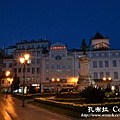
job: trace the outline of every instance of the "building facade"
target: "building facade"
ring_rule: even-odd
[[[10,60],[12,63],[12,69],[13,77],[16,72],[19,79],[20,77],[21,83],[22,86],[23,78],[23,72],[25,72],[26,79],[25,80],[25,85],[29,87],[33,84],[33,86],[38,85],[40,86],[40,91],[43,92],[53,91],[58,92],[62,89],[70,89],[70,90],[76,87],[80,74],[80,68],[79,57],[83,55],[83,53],[82,49],[74,49],[68,50],[67,45],[57,42],[51,45],[49,40],[41,40],[37,41],[33,40],[29,42],[28,41],[24,41],[16,44],[16,48],[12,54],[13,56],[12,60]],[[96,85],[106,87],[111,86],[115,86],[118,90],[120,87],[120,50],[116,50],[110,49],[110,45],[109,38],[106,38],[102,36],[98,31],[95,36],[90,40],[89,46],[87,46],[86,53],[91,60],[90,66],[92,74],[92,80],[94,80]],[[25,54],[23,53],[29,53],[30,55],[31,63],[30,65],[26,65],[26,69],[24,70],[22,65],[19,62],[19,58]],[[5,62],[10,63],[4,59],[3,59],[3,67]],[[4,73],[5,69],[6,68],[2,67],[2,73]],[[103,81],[103,78],[106,78],[106,81]],[[109,82],[108,78],[112,78]],[[6,67],[7,71],[8,67]]]

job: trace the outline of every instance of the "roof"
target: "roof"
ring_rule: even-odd
[[[51,45],[52,47],[55,46],[66,46],[66,45],[59,42],[57,42]]]
[[[106,39],[98,32],[97,32],[93,39]]]

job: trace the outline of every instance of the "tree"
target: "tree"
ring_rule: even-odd
[[[85,98],[87,103],[101,103],[105,96],[105,91],[100,88],[101,87],[97,88],[96,88],[92,86],[88,86],[88,87],[81,91],[80,93],[81,97]]]
[[[19,89],[20,81],[19,76],[18,78],[16,73],[15,75],[12,83],[13,84],[13,88],[14,90]]]

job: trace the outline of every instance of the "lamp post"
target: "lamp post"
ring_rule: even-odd
[[[58,84],[60,82],[60,78],[55,78],[57,79],[53,78],[52,77],[51,82],[54,82],[55,84],[55,89],[54,91],[56,94],[57,90],[57,82]]]
[[[108,83],[112,82],[112,78],[111,77],[105,78],[107,77],[103,77],[103,81],[107,83]],[[110,89],[110,86],[109,87]]]
[[[10,74],[10,71],[6,71],[6,73],[5,74],[7,78]],[[6,98],[7,100],[7,96],[8,88],[8,78],[7,80],[7,89],[6,94]]]
[[[25,82],[25,65],[30,63],[29,59],[30,57],[31,56],[27,53],[25,54],[21,57],[19,59],[20,63],[24,65],[24,66],[23,70],[24,68],[23,75],[23,94],[22,107],[25,107],[25,100],[24,96]]]

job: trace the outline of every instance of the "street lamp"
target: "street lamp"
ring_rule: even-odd
[[[60,81],[60,78],[53,78],[52,77],[51,82],[55,83],[55,87],[54,91],[56,94],[57,90],[57,83],[61,82]]]
[[[107,83],[108,83],[112,82],[112,78],[111,77],[105,78],[107,77],[103,77],[103,81]],[[109,86],[110,88],[110,85]]]
[[[27,53],[25,54],[21,57],[19,59],[20,63],[24,65],[24,66],[23,70],[24,68],[23,75],[23,96],[22,107],[25,107],[25,102],[24,104],[25,100],[24,96],[25,82],[25,66],[26,64],[30,64],[30,59],[29,61],[30,55]]]
[[[6,71],[6,73],[5,74],[7,78],[10,74],[10,71]],[[8,88],[8,78],[7,80],[7,89],[6,94],[6,98],[7,100],[7,96]]]

